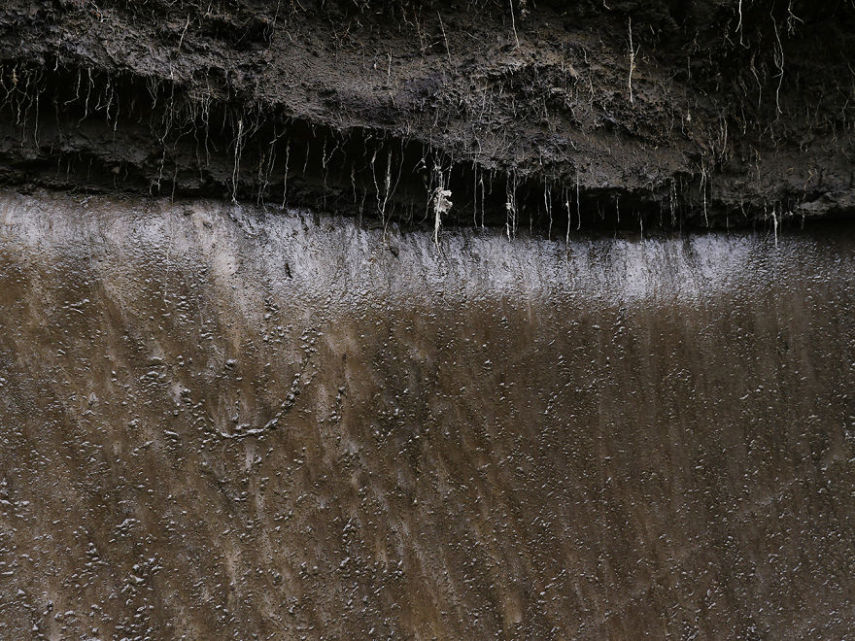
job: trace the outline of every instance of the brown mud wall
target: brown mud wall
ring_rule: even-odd
[[[735,232],[629,241],[583,238],[559,243],[521,237],[510,244],[499,231],[449,233],[438,253],[429,234],[404,232],[358,229],[350,220],[288,216],[213,202],[171,206],[167,199],[0,195],[0,638],[12,640],[318,640],[760,640],[849,639],[855,626],[855,463],[855,232],[849,227],[773,235]]]

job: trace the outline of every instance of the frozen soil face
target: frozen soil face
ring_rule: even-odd
[[[814,237],[810,230],[780,237],[714,233],[690,239],[537,241],[463,232],[448,235],[437,250],[430,234],[358,229],[351,219],[276,214],[216,204],[40,195],[34,198],[5,193],[0,205],[0,639],[648,639],[839,639],[855,628],[855,523],[852,510],[855,446],[855,239],[851,230]]]
[[[564,234],[567,227],[721,227],[849,215],[853,212],[852,146],[855,10],[849,2],[773,2],[766,0],[671,2],[543,2],[471,0],[466,2],[240,0],[50,1],[7,0],[0,9],[0,97],[0,177],[6,184],[177,195],[202,195],[305,206],[351,213],[384,224],[429,222],[438,185],[452,191],[445,223],[504,226],[511,233],[529,226],[550,234]]]

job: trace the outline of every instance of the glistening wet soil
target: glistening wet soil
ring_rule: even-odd
[[[855,231],[829,228],[796,236],[713,234],[696,237],[542,240],[448,231],[437,248],[427,234],[359,230],[352,220],[219,205],[0,193],[0,637],[11,639],[817,639],[846,638],[855,625]]]

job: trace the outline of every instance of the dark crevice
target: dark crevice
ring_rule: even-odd
[[[124,191],[181,197],[212,197],[334,211],[385,224],[434,225],[433,199],[440,182],[451,191],[452,208],[442,223],[448,225],[503,227],[512,235],[521,228],[561,237],[569,229],[668,229],[742,225],[757,219],[753,212],[724,211],[721,203],[708,202],[703,210],[702,176],[677,175],[670,184],[642,190],[590,186],[586,175],[551,175],[547,166],[536,173],[454,157],[428,143],[365,127],[336,128],[291,115],[283,106],[250,102],[237,95],[200,95],[177,83],[64,66],[55,61],[38,68],[4,66],[2,77],[5,94],[1,131],[8,152],[3,156],[3,183],[109,191]]]

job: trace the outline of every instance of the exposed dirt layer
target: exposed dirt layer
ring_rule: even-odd
[[[815,237],[809,229],[778,236],[742,231],[636,241],[586,238],[556,242],[458,230],[436,251],[429,233],[361,230],[345,218],[284,216],[209,201],[171,206],[166,199],[0,195],[0,638],[118,640],[448,640],[849,639],[855,626],[855,515],[852,508],[855,474],[855,229]]]
[[[262,0],[57,0],[41,3],[7,0],[0,9],[0,99],[0,180],[8,184],[224,197],[333,209],[379,220],[433,225],[439,208],[444,224],[504,225],[510,234],[531,225],[555,235],[580,226],[730,226],[852,214],[854,207],[852,134],[855,84],[855,7],[844,1],[698,0],[694,2],[543,2],[475,0],[460,2]]]

